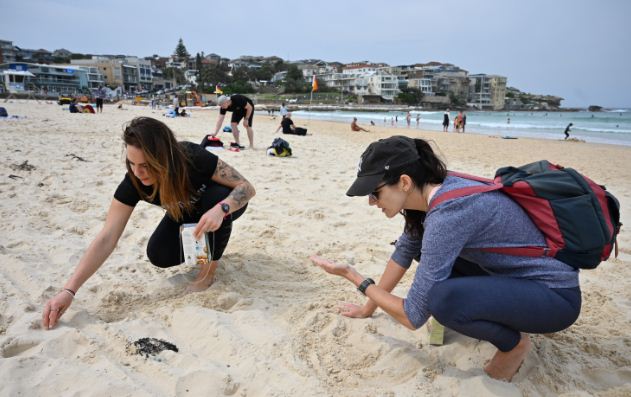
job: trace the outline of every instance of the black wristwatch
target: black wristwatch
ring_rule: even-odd
[[[357,287],[358,291],[362,293],[364,295],[366,295],[365,290],[366,292],[367,287],[372,284],[373,285],[375,284],[374,280],[370,278],[366,278],[366,279],[362,281],[362,283]]]
[[[225,213],[223,214],[228,215],[230,211],[230,206],[229,204],[225,202],[221,202],[220,204],[221,210]]]

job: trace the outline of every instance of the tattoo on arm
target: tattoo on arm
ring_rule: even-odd
[[[216,175],[225,180],[232,182],[246,182],[246,179],[238,172],[233,168],[221,160],[218,160],[217,167],[215,171]]]
[[[249,189],[249,184],[238,185],[240,186],[235,187],[232,191],[227,197],[230,198],[237,204],[238,208],[242,208],[247,202],[251,196],[249,193],[250,187]]]
[[[236,209],[242,208],[254,195],[254,189],[250,183],[237,171],[232,167],[219,159],[215,173],[220,179],[232,184],[237,184],[236,185],[228,196],[231,199],[236,203],[237,207]]]

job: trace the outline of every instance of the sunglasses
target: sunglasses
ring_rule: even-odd
[[[371,199],[373,201],[378,201],[379,199],[380,190],[385,186],[386,186],[386,183],[384,183],[378,186],[377,186],[373,192],[369,194],[369,199]]]

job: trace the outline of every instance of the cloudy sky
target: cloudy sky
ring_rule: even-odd
[[[0,0],[0,38],[25,48],[66,49],[76,52],[148,56],[153,54],[170,55],[181,37],[190,53],[213,52],[229,58],[245,55],[275,55],[290,60],[317,58],[329,61],[351,62],[365,60],[398,65],[435,60],[455,64],[473,73],[501,74],[508,77],[508,84],[527,92],[558,95],[565,98],[563,106],[584,106],[595,104],[610,107],[631,107],[631,0],[527,0],[396,0],[390,1],[322,0],[315,2],[269,0],[206,1],[202,0],[176,1],[112,0],[104,1],[44,0]]]

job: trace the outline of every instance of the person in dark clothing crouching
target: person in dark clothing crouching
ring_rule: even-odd
[[[163,268],[175,266],[184,262],[182,244],[180,240],[180,226],[185,223],[197,223],[192,235],[199,240],[205,233],[209,243],[209,262],[199,263],[200,269],[196,279],[189,286],[190,291],[204,290],[212,284],[217,266],[231,235],[232,223],[245,212],[248,202],[255,194],[254,187],[235,169],[196,143],[178,142],[169,127],[158,120],[146,117],[139,117],[132,120],[124,129],[123,140],[125,148],[127,172],[114,193],[103,227],[81,258],[73,274],[56,295],[45,304],[42,319],[44,329],[53,328],[72,302],[77,291],[100,267],[114,250],[138,202],[143,201],[163,207],[166,213],[149,239],[147,247],[147,256],[153,265]]]

